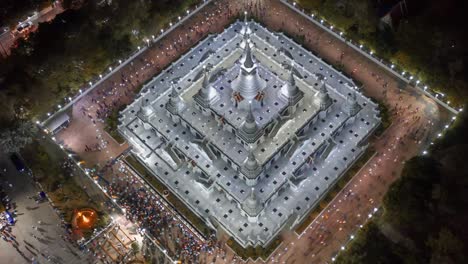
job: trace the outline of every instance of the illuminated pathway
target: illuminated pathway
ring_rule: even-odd
[[[292,232],[283,232],[284,242],[268,262],[293,263],[318,263],[331,262],[332,258],[366,220],[369,213],[379,206],[382,198],[389,186],[400,174],[403,161],[421,152],[422,145],[428,144],[433,135],[449,121],[441,122],[450,118],[445,110],[441,110],[433,101],[408,87],[400,91],[397,80],[378,66],[282,4],[276,1],[253,1],[249,8],[260,16],[263,23],[273,30],[282,30],[292,35],[304,35],[306,49],[317,51],[319,56],[333,63],[342,63],[346,73],[352,73],[352,77],[363,84],[364,93],[386,103],[392,114],[393,125],[373,144],[377,153],[352,180],[349,184],[299,238]],[[229,23],[230,15],[245,11],[243,7],[222,4],[223,1],[217,1],[222,10],[209,6],[172,33],[161,42],[156,44],[136,58],[133,63],[126,66],[84,98],[74,105],[72,122],[68,128],[57,136],[57,140],[80,155],[90,167],[97,163],[102,167],[110,160],[114,158],[127,148],[126,144],[120,146],[103,131],[103,125],[96,116],[96,111],[105,100],[107,106],[127,104],[131,101],[138,86],[153,76],[204,36],[208,31],[219,32]],[[213,261],[217,263],[232,262],[232,254],[228,254],[227,258],[206,256],[201,258],[208,263]],[[86,146],[93,147],[96,143],[101,151],[85,151]],[[289,19],[277,19],[285,16]],[[245,3],[240,1],[236,4]]]
[[[266,7],[256,10],[271,29],[284,31],[292,35],[300,34],[305,36],[306,47],[317,52],[318,56],[333,62],[341,62],[346,72],[353,72],[352,77],[363,83],[364,93],[386,103],[392,114],[392,126],[372,145],[377,153],[348,184],[299,238],[295,234],[289,233],[284,234],[284,243],[269,262],[292,263],[321,263],[330,262],[355,231],[365,222],[373,210],[380,205],[381,200],[389,186],[400,174],[404,161],[420,152],[422,144],[429,143],[427,138],[433,136],[436,131],[440,131],[442,124],[438,121],[447,116],[445,110],[441,110],[433,101],[409,87],[400,92],[397,80],[375,64],[316,26],[293,12],[278,1],[269,1]],[[288,20],[276,19],[279,17],[288,17]]]

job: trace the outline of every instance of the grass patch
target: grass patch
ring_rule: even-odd
[[[297,234],[301,234],[313,221],[320,213],[324,209],[328,206],[328,205],[333,199],[346,185],[354,176],[367,162],[375,153],[375,150],[368,148],[361,156],[347,171],[330,190],[311,211],[307,217],[299,224],[296,226],[295,231]]]
[[[240,257],[245,261],[250,258],[255,261],[260,258],[264,261],[266,261],[273,251],[281,244],[282,240],[280,237],[276,237],[266,248],[261,246],[254,247],[250,246],[246,248],[242,247],[239,243],[236,242],[234,238],[230,237],[227,242],[227,245]]]
[[[378,109],[380,113],[379,116],[381,119],[381,123],[377,129],[375,130],[374,135],[378,137],[382,135],[384,132],[392,123],[391,116],[388,107],[382,103],[378,103]]]
[[[212,231],[205,223],[203,220],[194,213],[176,196],[161,182],[152,173],[148,171],[144,165],[139,162],[136,158],[130,155],[125,158],[125,162],[131,166],[135,170],[136,170],[143,179],[147,183],[155,189],[159,194],[162,197],[173,207],[173,209],[180,213],[182,217],[201,233],[205,238],[209,237],[211,235]],[[165,196],[163,195],[163,191],[167,191],[169,195]]]
[[[121,144],[125,143],[126,139],[119,134],[118,129],[119,120],[118,120],[120,112],[125,109],[126,105],[123,105],[119,107],[114,109],[108,117],[109,118],[106,118],[104,130],[120,144]]]

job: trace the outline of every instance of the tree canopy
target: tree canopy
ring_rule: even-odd
[[[452,102],[464,103],[468,94],[468,54],[466,50],[468,43],[468,37],[463,26],[465,22],[465,11],[468,7],[468,1],[452,0],[440,1],[436,0],[422,1],[410,1],[411,6],[409,15],[404,17],[393,30],[383,29],[378,29],[379,21],[398,1],[346,0],[298,0],[301,6],[326,19],[354,40],[361,43],[375,51],[378,56],[401,66],[405,71],[409,72],[422,82],[439,91],[448,94]]]
[[[3,128],[0,132],[0,147],[2,152],[9,153],[19,152],[23,148],[28,144],[32,142],[33,137],[37,131],[37,127],[30,122],[26,121],[17,121],[14,125],[7,127]]]
[[[384,197],[382,206],[384,210],[383,214],[364,228],[343,254],[337,259],[337,263],[360,263],[350,261],[366,257],[362,263],[384,263],[381,256],[398,256],[399,259],[391,263],[465,263],[468,259],[468,231],[465,226],[468,220],[468,198],[466,194],[468,187],[468,165],[462,153],[468,150],[466,134],[468,133],[468,114],[463,114],[454,127],[445,136],[435,143],[431,150],[432,154],[422,157],[416,157],[407,162],[400,178],[393,183]],[[391,238],[386,236],[382,230],[390,227],[407,240],[396,242]]]
[[[62,98],[74,94],[91,79],[106,69],[109,64],[127,56],[141,44],[144,37],[156,33],[189,6],[196,2],[195,0],[157,1],[138,1],[114,0],[112,1],[81,1],[82,7],[78,9],[70,9],[59,15],[52,22],[40,24],[38,31],[31,34],[28,39],[24,39],[19,41],[11,56],[0,62],[0,97],[6,111],[0,112],[0,121],[8,121],[14,118],[14,109],[21,105],[31,117],[45,113]],[[71,1],[68,5],[73,5],[76,1]]]

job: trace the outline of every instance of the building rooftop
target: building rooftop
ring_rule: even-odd
[[[360,93],[351,80],[293,41],[280,33],[272,32],[253,22],[236,22],[220,34],[208,37],[146,85],[134,102],[121,112],[119,131],[133,147],[132,153],[160,180],[210,226],[220,225],[242,245],[266,245],[280,232],[289,218],[294,225],[300,223],[319,200],[365,150],[367,138],[379,124],[377,105]]]

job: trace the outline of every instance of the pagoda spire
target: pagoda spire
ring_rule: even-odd
[[[253,171],[257,170],[259,166],[258,163],[257,159],[255,157],[254,153],[252,149],[249,149],[249,153],[244,165],[246,169],[250,170],[248,171]]]
[[[194,97],[195,101],[204,107],[208,107],[208,106],[216,101],[219,97],[218,91],[210,84],[210,77],[208,69],[207,70],[205,66],[203,70],[202,84],[200,89]]]
[[[166,109],[170,111],[171,113],[176,114],[180,112],[180,110],[184,108],[184,106],[183,101],[182,101],[176,88],[174,83],[172,83],[171,86],[171,92],[169,96],[169,99],[166,105]]]
[[[249,69],[254,67],[255,65],[252,57],[250,45],[246,44],[244,55],[245,53],[244,67]]]
[[[256,218],[262,209],[261,203],[259,201],[256,196],[254,187],[252,187],[249,195],[245,200],[243,204],[243,208],[244,210],[248,215],[249,216],[254,218],[250,219],[248,221],[255,222],[257,218]]]
[[[246,10],[244,13],[244,20],[242,24],[242,28],[240,32],[242,34],[248,33],[249,34],[251,33],[251,29],[249,28],[248,13]]]
[[[245,119],[245,121],[242,127],[242,130],[249,134],[254,134],[257,132],[258,128],[258,126],[255,120],[255,117],[254,117],[251,103],[249,103],[249,107],[247,115]]]
[[[322,81],[320,86],[319,91],[318,97],[320,102],[320,108],[321,110],[325,110],[327,108],[332,104],[332,100],[329,95],[328,92],[325,82]]]
[[[357,101],[356,94],[355,90],[354,92],[353,90],[351,94],[349,97],[348,96],[344,105],[345,109],[344,109],[347,114],[351,116],[355,116],[362,108]]]
[[[295,76],[294,67],[294,62],[291,62],[291,64],[289,72],[289,76],[287,80],[281,89],[280,92],[281,97],[288,101],[290,106],[291,105],[295,105],[303,96],[303,92],[297,87]]]

